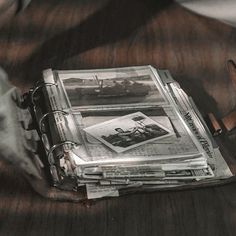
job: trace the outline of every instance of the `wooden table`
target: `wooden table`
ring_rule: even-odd
[[[34,1],[24,12],[14,17],[9,23],[0,27],[0,63],[7,71],[13,83],[25,90],[40,78],[42,69],[50,67],[57,69],[99,68],[150,64],[159,68],[168,68],[173,76],[194,99],[203,114],[213,112],[219,117],[225,115],[236,106],[236,94],[228,78],[225,63],[228,58],[236,59],[236,30],[222,23],[196,15],[169,1],[113,0],[89,0],[85,1],[71,0]],[[236,235],[236,182],[222,186],[190,190],[135,194],[118,198],[99,201],[89,207],[82,204],[55,202],[42,198],[32,190],[26,181],[11,167],[0,164],[0,235],[120,235],[124,236],[139,235],[181,235]],[[233,141],[222,146],[232,161],[235,157],[234,145]]]

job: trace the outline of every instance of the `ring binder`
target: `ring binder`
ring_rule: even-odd
[[[37,91],[41,88],[48,86],[59,86],[55,83],[43,83],[38,85],[34,88],[33,89],[33,90],[31,94],[31,101],[33,105],[33,106],[37,106],[36,105],[34,101],[34,96]]]
[[[59,177],[57,173],[56,166],[55,165],[51,165],[50,168],[50,172],[52,176],[53,180],[53,185],[55,186],[59,185],[56,183],[59,183]]]
[[[54,164],[54,161],[52,157],[51,159],[51,156],[54,150],[57,149],[57,148],[67,144],[76,145],[74,146],[78,145],[77,143],[72,141],[67,140],[65,141],[64,141],[60,143],[54,145],[49,149],[47,157],[48,157],[48,160],[50,164]]]
[[[46,134],[44,133],[42,133],[41,138],[43,144],[45,149],[47,150],[45,151],[49,151],[50,150],[50,146],[48,138]]]
[[[65,111],[61,110],[53,110],[53,111],[45,113],[40,119],[38,123],[39,125],[39,129],[41,133],[44,133],[42,129],[43,122],[46,117],[50,115],[58,113],[62,113],[64,115],[69,115],[69,113]]]
[[[53,71],[49,69],[44,72],[44,81],[38,81],[19,101],[19,107],[25,110],[16,116],[24,124],[28,124],[32,119],[32,126],[37,133],[27,126],[28,131],[22,131],[22,147],[29,157],[39,155],[50,178],[50,184],[62,190],[77,191],[82,191],[90,198],[96,198],[110,195],[111,189],[115,191],[114,195],[127,193],[135,190],[140,191],[157,189],[182,188],[182,186],[200,186],[233,176],[208,130],[199,112],[192,101],[172,78],[167,70],[163,71],[156,70],[149,66],[134,68],[84,71]],[[162,139],[166,135],[171,136],[170,140]],[[29,111],[32,118],[28,120],[26,116]],[[118,79],[114,84],[114,80],[119,73]],[[28,135],[35,132],[35,137]],[[164,161],[166,156],[169,161]],[[169,102],[166,110],[166,102]],[[17,141],[21,137],[15,137]]]

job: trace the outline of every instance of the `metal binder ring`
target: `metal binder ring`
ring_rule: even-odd
[[[34,101],[34,96],[37,91],[41,88],[48,86],[57,86],[57,84],[53,83],[43,83],[38,85],[33,89],[33,90],[31,94],[31,101],[34,107],[35,106],[36,106],[35,102]]]
[[[68,141],[64,141],[60,143],[53,145],[48,152],[48,155],[47,155],[50,165],[52,162],[51,155],[55,149],[66,144],[76,145],[74,146],[79,145],[75,142],[71,141],[66,140]]]
[[[46,113],[40,118],[39,123],[39,129],[41,133],[44,133],[42,129],[43,122],[45,118],[49,115],[55,114],[58,113],[62,113],[64,115],[69,115],[69,113],[62,110],[53,110],[53,111]]]

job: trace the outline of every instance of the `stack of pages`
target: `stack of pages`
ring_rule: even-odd
[[[44,115],[40,106],[35,109],[43,142],[47,153],[54,185],[63,189],[73,189],[79,191],[80,187],[86,187],[88,199],[115,196],[131,191],[144,190],[163,189],[189,185],[199,185],[232,176],[230,171],[202,118],[193,102],[173,79],[168,70],[157,70],[150,66],[122,68],[97,70],[59,71],[45,70],[44,75],[44,95],[48,113],[53,115]]]

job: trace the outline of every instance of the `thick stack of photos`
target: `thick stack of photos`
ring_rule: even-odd
[[[58,86],[46,86],[45,91],[49,101],[49,106],[52,111],[64,111],[62,112],[54,112],[53,118],[49,119],[53,147],[59,142],[65,143],[60,148],[63,154],[56,151],[52,152],[47,150],[51,171],[55,186],[63,188],[71,181],[73,188],[86,187],[88,199],[114,196],[118,196],[123,192],[132,190],[161,189],[208,182],[218,179],[227,178],[232,175],[219,150],[211,136],[200,114],[192,101],[172,78],[168,70],[157,70],[150,66],[132,67],[99,70],[57,71],[48,70],[44,72],[44,82],[49,85],[54,83]]]

